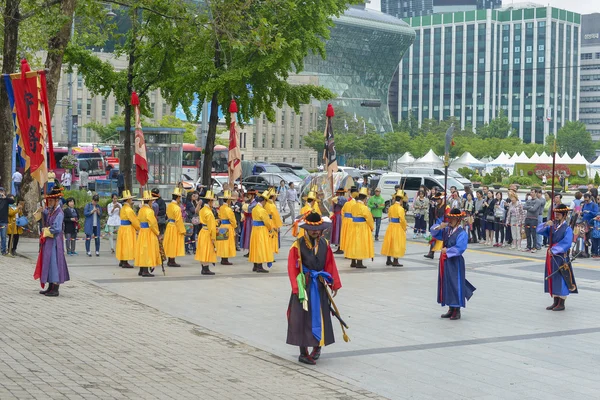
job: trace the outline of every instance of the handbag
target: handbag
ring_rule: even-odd
[[[487,214],[489,215],[486,215],[486,221],[489,222],[495,222],[495,216],[491,214]]]
[[[224,241],[229,239],[229,228],[218,228],[217,231],[216,240],[219,241]]]
[[[16,219],[16,226],[19,227],[23,227],[27,226],[29,222],[26,216],[21,216]]]
[[[191,221],[192,224],[194,225],[198,225],[200,224],[200,220],[198,216],[194,216]]]

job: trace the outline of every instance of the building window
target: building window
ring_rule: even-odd
[[[153,116],[154,116],[156,112],[155,109],[155,105],[157,105],[153,102],[152,101],[150,106]]]
[[[87,142],[91,142],[91,130],[90,128],[86,128],[86,140]]]
[[[92,114],[92,100],[90,99],[87,100],[86,109],[86,114],[87,116],[91,116]]]
[[[503,59],[503,65],[508,65],[508,59]]]
[[[509,52],[509,49],[505,47],[504,49],[503,47],[503,53],[506,54]]]
[[[520,48],[518,45],[516,48],[515,46],[514,52],[516,53],[520,52]]]
[[[514,63],[516,64],[520,64],[520,58],[515,58]]]
[[[77,115],[80,116],[82,115],[82,101],[81,99],[77,99]]]
[[[584,60],[591,60],[592,58],[592,53],[582,53],[581,55],[581,59]]]
[[[532,46],[526,46],[526,50],[527,52],[531,52],[532,50]]]
[[[596,59],[600,59],[600,53],[595,53],[595,57]]]
[[[503,39],[504,42],[508,42],[509,41],[509,37],[508,36],[504,36]]]
[[[538,57],[538,61],[539,63],[543,63],[545,59],[543,58],[545,57],[542,56]]]
[[[114,109],[114,115],[118,115],[119,113],[119,106],[117,102],[115,100]]]
[[[285,126],[285,112],[286,111],[282,110],[281,119],[281,126]]]
[[[545,25],[545,21],[541,21],[539,22],[538,23],[538,28],[539,28],[547,26]]]
[[[262,118],[262,124],[265,125],[266,125],[267,121],[266,114],[263,113]]]
[[[162,114],[164,117],[167,113],[167,104],[165,103],[163,104],[162,105]]]
[[[527,57],[526,59],[526,63],[529,64],[533,63],[532,62],[532,58],[531,57]]]
[[[544,45],[542,44],[538,46],[538,50],[540,51],[544,51]]]
[[[484,64],[485,63],[485,59],[484,58],[480,58],[479,60],[479,64]]]
[[[107,101],[104,97],[102,100],[102,117],[106,117],[106,113]]]
[[[303,125],[303,117],[302,113],[299,117],[299,125],[302,129]]]
[[[82,87],[83,89],[83,78],[82,74],[78,74],[77,77],[77,87],[81,89]]]

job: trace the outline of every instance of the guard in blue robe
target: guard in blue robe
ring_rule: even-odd
[[[545,293],[549,293],[554,299],[553,304],[547,307],[546,310],[561,311],[565,310],[565,299],[571,293],[577,293],[577,286],[575,280],[571,263],[569,257],[569,253],[573,240],[573,233],[572,229],[567,222],[567,214],[570,210],[566,205],[560,204],[554,210],[554,221],[551,220],[542,225],[538,225],[537,233],[550,238],[550,245],[546,257],[544,288]]]
[[[450,211],[447,216],[449,222],[433,226],[430,231],[433,237],[438,240],[443,242],[439,264],[438,277],[438,281],[437,302],[443,306],[449,306],[449,311],[440,317],[456,320],[461,318],[461,308],[466,307],[466,303],[471,297],[475,288],[465,277],[465,262],[462,254],[466,251],[468,242],[468,235],[464,229],[460,226],[460,220],[466,215],[456,208]]]

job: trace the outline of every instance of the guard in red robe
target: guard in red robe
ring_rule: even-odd
[[[292,290],[288,310],[288,319],[287,344],[301,347],[299,361],[306,364],[315,365],[320,356],[322,347],[334,343],[334,336],[332,324],[331,300],[336,295],[338,290],[342,287],[332,250],[323,235],[324,230],[329,228],[331,223],[322,218],[319,214],[313,212],[306,217],[301,226],[304,230],[304,235],[298,238],[291,247],[288,258],[288,272]],[[308,347],[314,348],[309,354]],[[331,288],[331,298],[328,292]]]

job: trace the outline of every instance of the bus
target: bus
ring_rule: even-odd
[[[183,146],[182,169],[183,174],[187,175],[195,181],[200,177],[201,173],[203,154],[202,149],[192,144],[184,143]],[[212,164],[212,174],[219,176],[226,176],[228,173],[227,159],[228,161],[228,149],[226,146],[216,145],[214,149]]]
[[[77,159],[78,164],[73,173],[73,181],[78,181],[79,174],[79,170],[86,169],[89,174],[89,180],[105,179],[106,175],[106,170],[107,164],[103,154],[99,149],[87,147],[74,147],[71,152]],[[60,166],[60,160],[68,154],[68,150],[67,147],[54,147],[54,154],[56,161],[57,168],[55,171],[56,177],[59,181],[65,169]]]
[[[101,146],[97,148],[103,153],[103,154],[107,164],[112,166],[113,167],[118,167],[119,163],[119,150],[117,146],[113,145],[104,145],[106,146]]]

